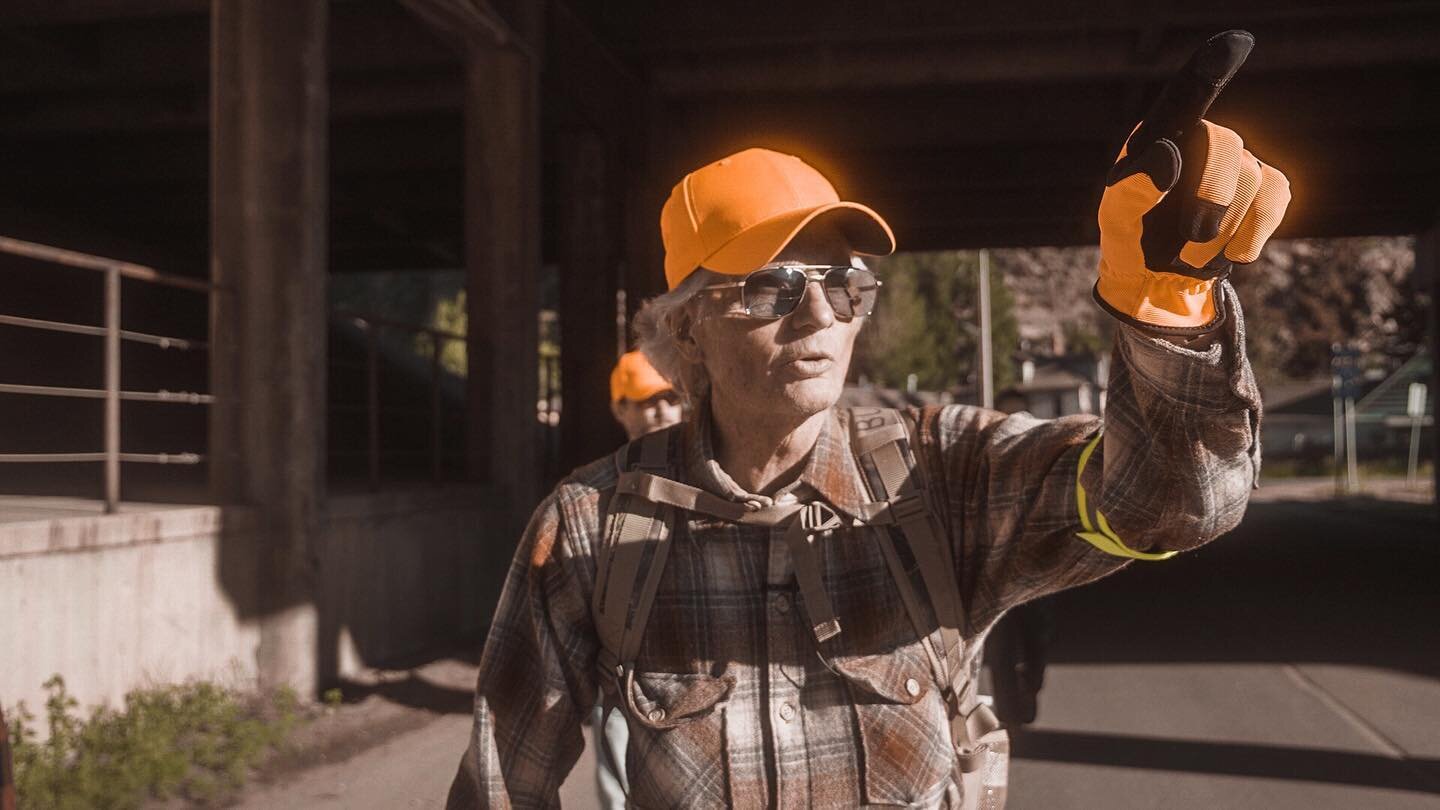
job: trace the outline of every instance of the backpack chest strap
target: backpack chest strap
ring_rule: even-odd
[[[700,513],[738,524],[758,526],[774,526],[782,524],[804,507],[797,503],[779,504],[761,508],[752,508],[744,503],[727,500],[697,487],[644,471],[637,470],[623,473],[617,483],[617,493],[637,497],[653,503],[663,504],[687,511]]]

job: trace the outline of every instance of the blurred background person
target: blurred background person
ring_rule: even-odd
[[[625,430],[630,440],[679,422],[683,415],[680,398],[669,382],[655,370],[640,351],[631,351],[622,356],[611,374],[611,409],[615,417]]]

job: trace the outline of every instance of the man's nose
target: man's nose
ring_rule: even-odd
[[[801,300],[791,317],[797,327],[815,330],[824,329],[835,322],[835,314],[833,308],[826,298],[822,284],[818,281],[811,281],[807,285]]]

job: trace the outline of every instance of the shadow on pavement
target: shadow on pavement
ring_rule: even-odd
[[[474,688],[457,688],[439,685],[411,671],[404,679],[374,684],[342,680],[339,685],[346,703],[358,703],[371,696],[377,696],[391,703],[439,714],[469,714],[473,711],[474,697]]]
[[[377,669],[365,671],[353,677],[335,680],[331,685],[338,687],[346,704],[358,704],[373,696],[394,705],[439,714],[470,714],[473,710],[475,670],[479,663],[480,641],[471,640],[452,648],[390,659]]]
[[[1141,562],[1104,581],[1055,596],[1056,633],[1049,660],[1059,663],[1271,662],[1348,664],[1391,669],[1440,679],[1440,595],[1440,528],[1433,506],[1350,499],[1342,501],[1278,501],[1253,503],[1240,527],[1199,550],[1162,563]]]
[[[1206,742],[1052,730],[1026,730],[1016,735],[1011,747],[1016,758],[1108,766],[1271,778],[1399,789],[1440,795],[1440,759],[1397,759],[1381,755],[1322,749],[1240,743]]]
[[[1054,598],[1055,631],[1049,662],[1102,665],[1211,663],[1333,665],[1386,670],[1440,680],[1440,558],[1440,528],[1433,505],[1348,499],[1329,501],[1278,500],[1253,502],[1240,527],[1198,551],[1167,562],[1140,563],[1098,584],[1063,593]],[[1021,730],[1014,743],[1014,756],[1023,759],[1388,788],[1440,795],[1440,759],[1326,749],[1324,739],[1293,746],[1042,729]]]

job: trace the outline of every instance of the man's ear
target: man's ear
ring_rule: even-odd
[[[671,331],[674,336],[677,350],[688,362],[699,363],[703,361],[703,352],[694,335],[694,330],[698,322],[694,308],[698,304],[692,300],[677,308],[671,316]]]

